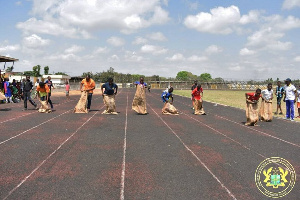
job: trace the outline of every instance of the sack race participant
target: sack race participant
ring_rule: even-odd
[[[47,84],[46,84],[42,82],[40,82],[39,85],[38,84],[36,91],[37,89],[37,95],[39,100],[41,104],[40,108],[39,108],[38,112],[45,113],[50,113],[51,111],[51,109],[49,109],[48,104],[48,99],[50,90]]]
[[[197,85],[197,86],[192,92],[193,99],[194,113],[196,115],[206,115],[206,114],[203,108],[203,102],[202,98],[203,94],[203,88],[202,90],[201,85]],[[201,95],[202,93],[202,97]]]
[[[82,91],[81,94],[81,96],[77,104],[74,109],[74,113],[88,113],[87,104],[88,93],[86,91]]]
[[[85,79],[84,78],[80,84],[80,89],[83,93],[83,91],[87,92],[87,112],[89,112],[91,104],[92,99],[93,91],[94,90],[96,85],[93,79],[90,78],[90,75],[87,75]],[[84,97],[83,95],[86,95],[82,93],[82,97]],[[84,103],[83,101],[81,102]],[[81,99],[83,100],[85,99]]]
[[[245,124],[245,125],[249,126],[253,126],[257,125],[258,119],[259,121],[258,103],[259,99],[261,96],[261,89],[257,89],[255,93],[245,93],[246,99],[246,116],[247,120]]]
[[[139,83],[138,81],[134,83],[136,86],[136,92],[133,101],[132,106],[132,110],[133,110],[139,114],[147,114],[146,101],[146,96],[145,91],[147,87],[146,83],[144,83],[144,80],[141,76]]]
[[[164,103],[164,107],[162,109],[162,114],[169,115],[179,115],[178,111],[177,110],[173,105],[173,101],[174,99],[172,94],[173,90],[173,88],[171,87],[167,90],[163,91],[162,95],[161,96],[162,100]],[[170,99],[172,99],[171,103],[170,100]]]
[[[264,90],[263,89],[261,93],[262,95],[262,101],[260,111],[261,121],[271,122],[273,118],[272,109],[272,104],[273,94],[272,85],[270,82],[267,87],[268,88]]]
[[[119,114],[116,112],[115,97],[115,96],[117,93],[118,86],[114,83],[112,78],[109,78],[107,83],[103,84],[101,87],[102,94],[104,103],[106,106],[106,110],[101,113],[103,114]]]

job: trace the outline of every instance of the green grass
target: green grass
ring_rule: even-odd
[[[244,91],[224,90],[204,90],[203,100],[227,105],[230,106],[238,108],[245,109],[246,105],[245,94],[247,92],[255,92],[253,91]],[[182,96],[191,97],[191,90],[174,90],[174,94],[180,95]],[[275,97],[273,100],[273,109],[274,113],[276,111],[277,103]],[[282,108],[284,114],[286,111],[285,104],[286,103],[282,102]],[[298,116],[298,111],[296,107],[295,110],[295,116]],[[281,117],[285,117],[285,115],[273,115],[276,116]],[[300,121],[299,117],[298,119],[294,120]]]

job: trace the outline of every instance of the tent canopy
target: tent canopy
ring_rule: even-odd
[[[1,56],[0,54],[0,62],[14,62],[19,61],[19,59],[11,58],[12,57]]]

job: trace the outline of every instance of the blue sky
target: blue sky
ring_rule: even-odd
[[[72,75],[81,75],[83,71],[100,72],[113,66],[117,72],[151,75],[156,74],[167,77],[175,77],[178,71],[185,70],[198,75],[202,73],[210,73],[214,77],[245,80],[250,79],[262,80],[273,77],[283,79],[290,77],[294,79],[299,79],[300,51],[300,0],[213,0],[198,1],[190,0],[96,0],[27,0],[15,1],[0,0],[1,6],[0,55],[15,57],[21,60],[15,64],[15,71],[23,71],[30,70],[37,64],[50,67],[50,72],[62,71]]]

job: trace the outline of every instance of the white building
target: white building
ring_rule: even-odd
[[[49,76],[51,77],[51,82],[52,80],[53,85],[61,84],[65,84],[67,80],[68,82],[71,78],[70,76],[66,75],[43,75],[43,79],[46,81],[48,77]]]

